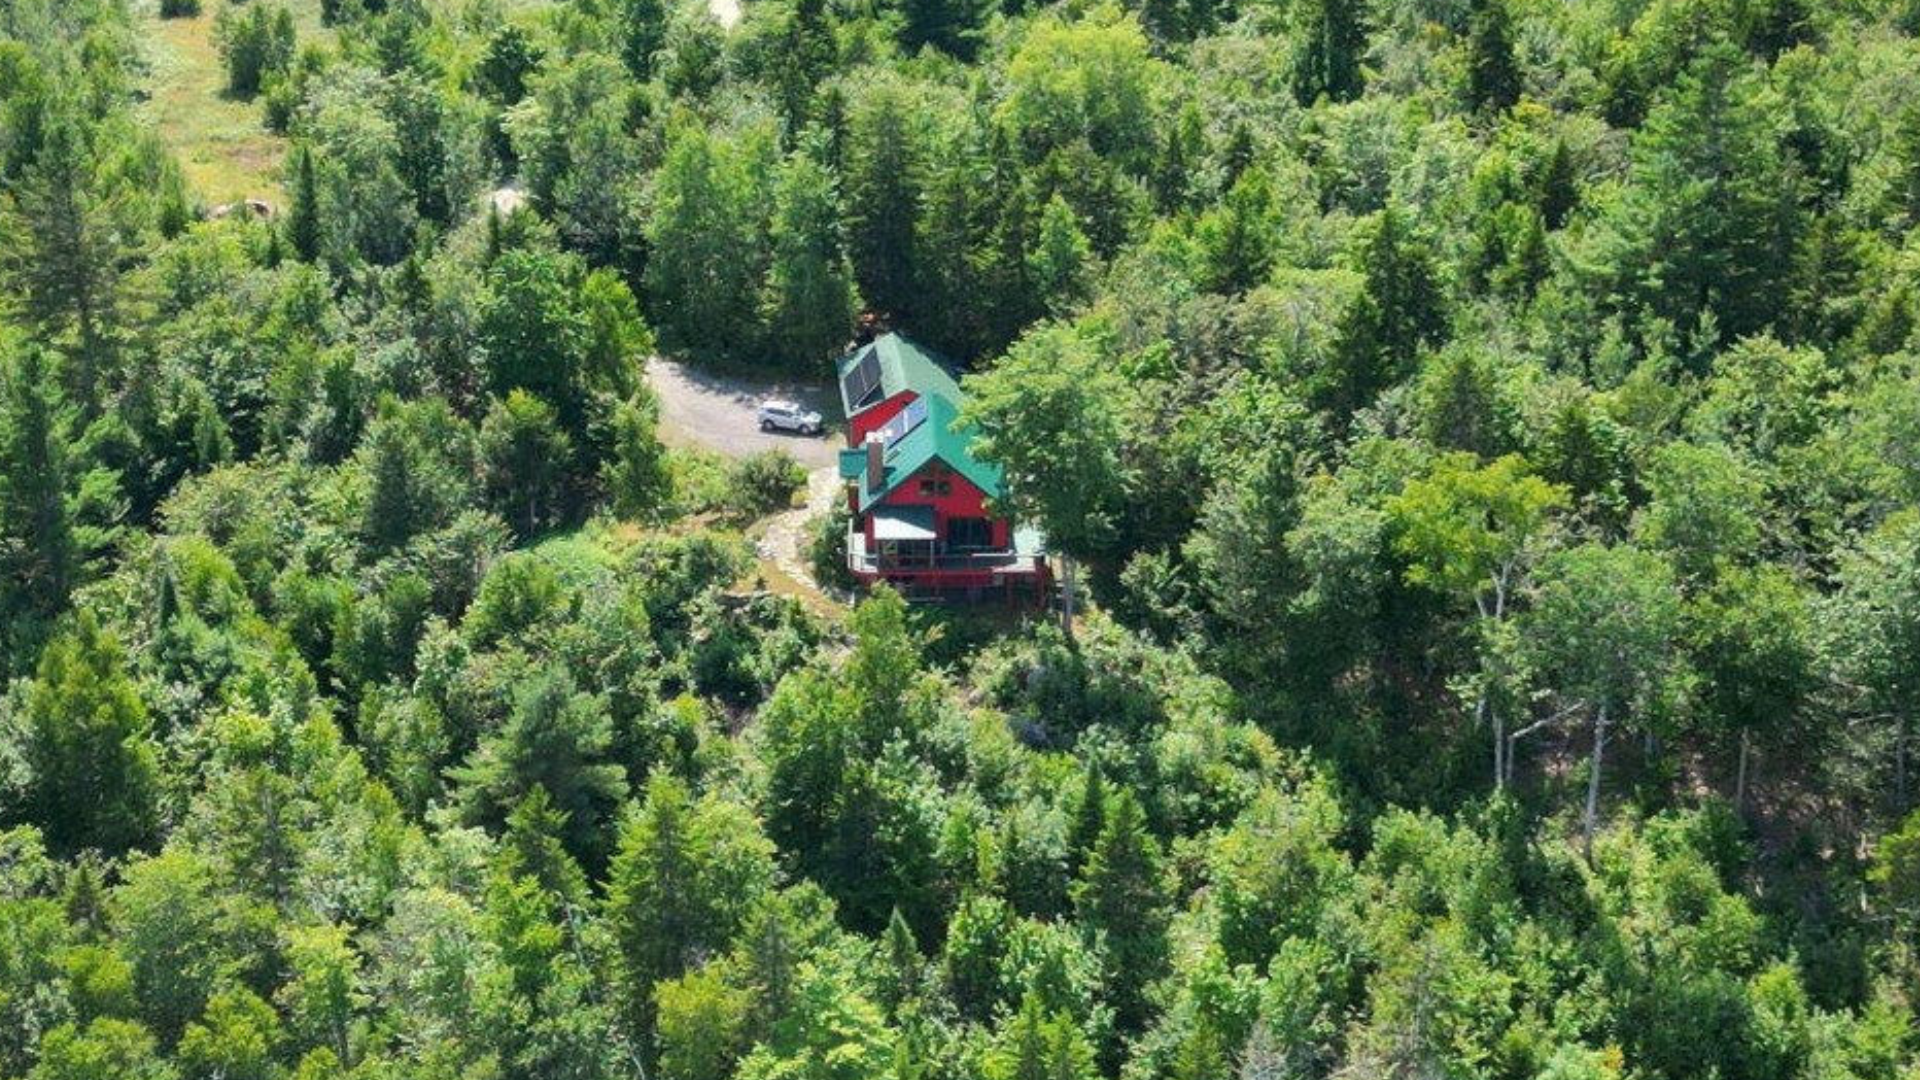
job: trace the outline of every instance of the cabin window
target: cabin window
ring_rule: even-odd
[[[991,546],[992,538],[991,524],[986,518],[970,517],[957,517],[948,519],[947,541],[949,548],[958,549],[983,549]]]
[[[934,463],[923,472],[919,480],[918,490],[922,497],[946,496],[952,494],[952,485],[949,470],[942,464]]]

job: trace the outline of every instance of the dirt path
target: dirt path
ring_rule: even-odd
[[[770,583],[776,587],[789,582],[810,598],[819,598],[838,605],[849,604],[850,598],[821,585],[814,577],[808,556],[809,527],[814,518],[830,510],[834,499],[843,497],[836,468],[820,468],[810,472],[803,505],[768,518],[754,544],[764,568],[771,567]]]

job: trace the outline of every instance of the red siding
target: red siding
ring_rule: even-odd
[[[847,438],[849,447],[860,447],[865,441],[867,434],[877,429],[893,417],[918,396],[914,391],[904,390],[858,413],[849,420]]]
[[[932,506],[935,510],[935,536],[943,542],[946,538],[949,519],[955,517],[991,517],[985,506],[985,495],[980,489],[958,472],[948,469],[949,493],[945,495],[921,495],[919,477],[936,465],[930,463],[909,477],[881,500],[879,505],[898,506]],[[1005,519],[992,518],[992,547],[1010,547],[1009,523]],[[873,539],[872,517],[870,513],[862,524],[869,542]]]

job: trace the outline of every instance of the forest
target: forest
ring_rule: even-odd
[[[1917,1080],[1920,1037],[1920,0],[744,0],[0,0],[0,1079],[47,1080]],[[865,317],[905,330],[961,364],[978,454],[1005,474],[1001,501],[1078,571],[1078,612],[909,603],[884,586],[826,602],[777,586],[753,537],[797,496],[803,470],[778,453],[732,460],[670,438],[646,360],[823,381]],[[820,518],[818,572],[831,579],[845,516]],[[244,158],[268,182],[241,201],[219,170]],[[193,133],[228,115],[241,129],[211,151]],[[182,106],[182,71],[212,88]]]

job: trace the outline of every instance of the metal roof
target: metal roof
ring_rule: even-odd
[[[944,397],[957,403],[964,398],[947,360],[901,334],[888,332],[837,361],[837,380],[845,416],[849,419],[861,412],[906,390],[913,390],[923,397]]]
[[[971,427],[954,427],[959,408],[944,397],[928,398],[928,418],[901,436],[886,449],[883,460],[885,471],[884,481],[877,490],[862,480],[859,486],[861,512],[866,511],[933,461],[938,460],[967,479],[992,499],[1001,493],[1001,473],[998,468],[973,457],[969,450],[973,435]]]
[[[873,513],[874,537],[876,541],[931,541],[936,539],[934,509],[930,506],[883,506]]]

